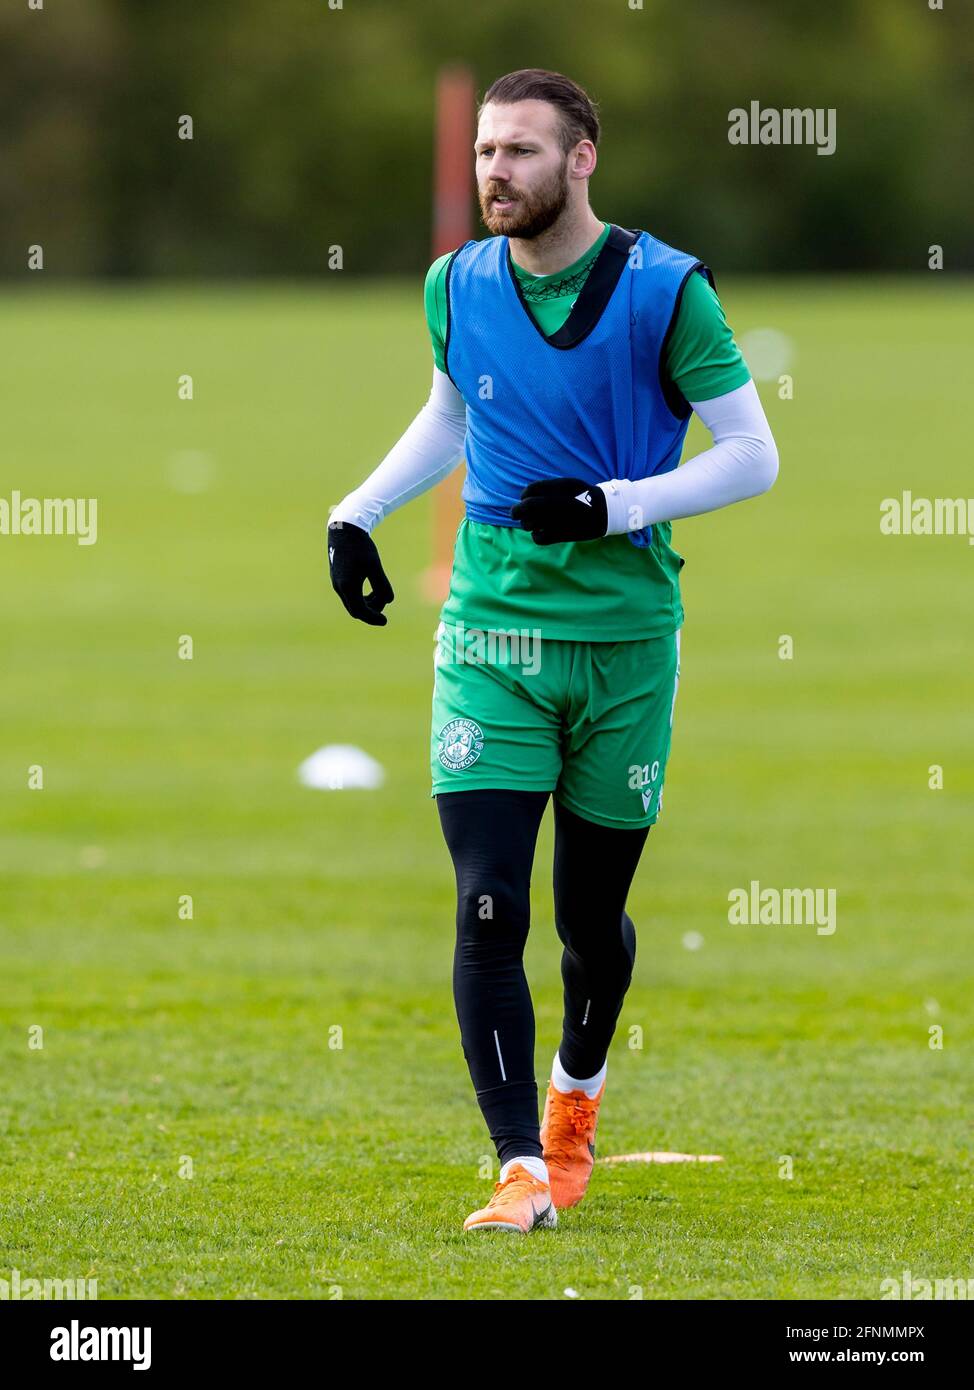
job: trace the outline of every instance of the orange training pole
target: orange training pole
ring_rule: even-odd
[[[436,129],[432,258],[436,259],[472,237],[473,162],[475,91],[473,73],[464,66],[443,68],[438,74],[436,93]],[[462,516],[461,492],[463,469],[458,469],[440,484],[433,493],[432,563],[423,576],[423,590],[431,600],[442,602],[448,591],[456,529]]]

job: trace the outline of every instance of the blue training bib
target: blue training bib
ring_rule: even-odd
[[[455,252],[447,269],[446,369],[467,404],[465,506],[470,520],[511,527],[510,509],[530,482],[571,475],[593,485],[616,478],[637,480],[678,466],[691,409],[661,369],[665,347],[677,315],[684,285],[695,271],[714,279],[702,262],[642,232],[628,232],[614,225],[564,326],[549,338],[544,335],[523,299],[505,236],[467,243]],[[636,546],[650,543],[650,528],[628,534]]]

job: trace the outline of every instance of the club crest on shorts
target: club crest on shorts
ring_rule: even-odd
[[[460,771],[469,767],[478,760],[484,745],[484,736],[479,724],[467,718],[459,717],[448,722],[439,733],[439,760],[443,766],[450,770]]]

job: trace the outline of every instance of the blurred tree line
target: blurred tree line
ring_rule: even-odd
[[[41,0],[10,0],[0,16],[0,274],[25,277],[28,245],[42,243],[48,274],[82,276],[307,276],[325,271],[329,245],[342,245],[346,273],[416,272],[429,261],[434,78],[441,65],[460,60],[473,68],[480,93],[496,75],[524,65],[556,68],[576,77],[600,103],[605,135],[591,197],[597,213],[693,250],[722,270],[924,270],[929,244],[943,244],[947,269],[974,268],[970,194],[974,10],[957,0],[847,0],[495,0],[484,6],[439,0],[285,0]],[[727,113],[754,100],[764,107],[836,108],[837,150],[831,157],[807,147],[730,145]],[[193,141],[176,136],[181,115],[193,117]]]

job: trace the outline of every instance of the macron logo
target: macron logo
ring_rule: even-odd
[[[575,499],[583,503],[588,506],[592,505],[591,492],[586,491],[577,495]]]
[[[644,790],[641,794],[644,812],[648,812],[648,810],[653,798],[653,791],[651,788],[648,792]]]

